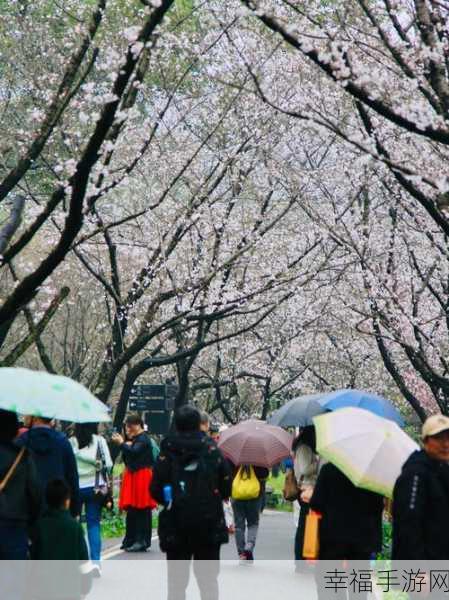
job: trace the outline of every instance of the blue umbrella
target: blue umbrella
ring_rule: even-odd
[[[328,393],[323,395],[318,401],[324,409],[331,410],[348,407],[356,407],[364,409],[384,418],[394,421],[399,425],[403,426],[404,422],[398,410],[393,406],[391,402],[384,398],[372,393],[365,391],[353,389],[344,389]]]
[[[313,417],[325,412],[325,409],[319,404],[318,399],[322,397],[322,394],[312,394],[294,398],[275,411],[272,416],[268,419],[268,424],[284,427],[303,427],[309,425],[313,425]]]

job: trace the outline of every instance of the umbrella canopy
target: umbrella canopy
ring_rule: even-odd
[[[34,371],[23,368],[6,368],[0,368],[0,409],[8,410],[13,412],[48,418],[55,418],[78,423],[110,421],[109,409],[81,384],[63,376],[50,374],[46,372]]]
[[[236,465],[247,464],[269,468],[289,455],[293,439],[291,435],[278,427],[269,425],[262,421],[254,420],[248,420],[229,428],[221,434],[218,445],[223,454]]]
[[[391,402],[384,398],[370,392],[353,389],[345,389],[321,395],[318,400],[323,408],[329,410],[334,410],[347,407],[358,407],[369,411],[377,415],[393,421],[403,426],[404,422],[398,410],[393,406]]]
[[[291,400],[275,411],[268,421],[272,425],[283,427],[304,427],[313,424],[313,417],[323,413],[325,410],[318,400],[322,398],[322,394],[314,394],[297,397]]]
[[[383,418],[363,409],[350,407],[314,417],[318,453],[336,466],[358,487],[373,491],[388,497],[392,497],[393,488],[404,463],[413,451],[419,449],[418,445],[394,422]]]

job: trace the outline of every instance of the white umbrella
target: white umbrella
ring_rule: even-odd
[[[352,407],[340,409],[313,418],[316,430],[317,452],[340,469],[356,486],[376,492],[388,497],[392,496],[393,488],[405,462],[413,451],[419,449],[418,445],[394,422],[363,409]]]
[[[48,418],[55,418],[73,422],[95,422],[110,421],[110,416],[108,407],[97,399],[89,390],[79,383],[67,377],[23,368],[14,368],[6,367],[0,369],[0,409],[8,410],[13,412]]]

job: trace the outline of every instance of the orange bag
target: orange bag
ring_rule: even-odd
[[[303,547],[303,558],[308,559],[317,559],[319,555],[319,522],[322,517],[320,513],[310,510],[306,517],[304,540]]]

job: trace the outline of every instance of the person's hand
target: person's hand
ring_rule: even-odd
[[[127,441],[126,440],[125,445],[130,446],[131,446],[133,442],[131,441]]]
[[[300,497],[301,501],[305,503],[309,503],[312,497],[313,493],[313,486],[308,486],[301,489]]]
[[[114,433],[111,438],[111,441],[115,444],[120,445],[124,443],[124,440],[122,436],[118,433]]]

